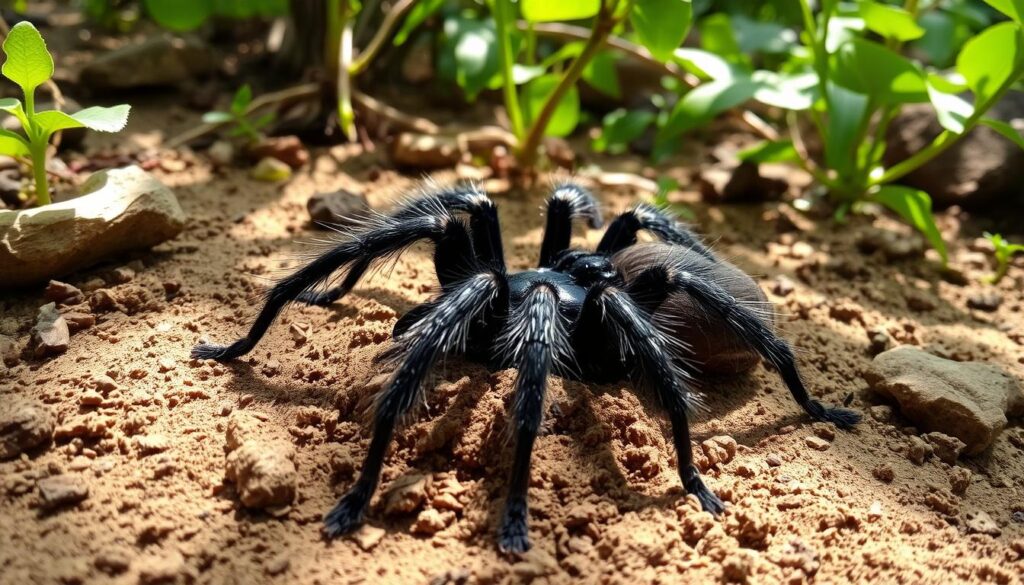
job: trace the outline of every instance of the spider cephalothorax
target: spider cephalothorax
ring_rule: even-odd
[[[778,370],[796,401],[814,418],[848,428],[860,419],[854,411],[826,407],[810,397],[802,384],[790,346],[775,334],[763,294],[751,278],[714,255],[689,230],[652,206],[641,204],[613,220],[595,252],[569,248],[573,219],[585,219],[593,229],[602,226],[600,211],[590,192],[572,183],[556,187],[547,204],[547,224],[537,269],[514,273],[506,271],[496,207],[486,194],[474,187],[436,188],[403,204],[389,214],[370,217],[342,241],[269,289],[265,304],[247,335],[228,346],[198,345],[191,355],[227,361],[251,350],[286,303],[297,301],[324,306],[346,295],[375,261],[395,255],[418,240],[432,240],[441,292],[433,301],[415,307],[394,325],[394,343],[380,356],[395,366],[390,379],[376,400],[372,440],[357,481],[324,518],[328,537],[353,531],[360,523],[378,483],[385,455],[397,423],[413,407],[430,368],[444,354],[461,353],[495,367],[515,367],[518,371],[511,415],[515,445],[507,498],[498,533],[500,549],[519,552],[530,548],[527,533],[527,490],[532,449],[541,424],[547,377],[552,373],[595,382],[629,378],[648,385],[669,415],[683,487],[698,498],[704,509],[717,514],[725,508],[721,500],[706,487],[692,461],[688,417],[694,406],[689,386],[705,371],[734,372],[751,368],[761,357]],[[637,231],[651,231],[662,243],[637,244]],[[337,272],[342,281],[338,286],[319,291]]]

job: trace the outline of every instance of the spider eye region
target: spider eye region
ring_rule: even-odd
[[[530,270],[508,275],[509,293],[513,304],[521,303],[529,292],[536,286],[547,285],[555,292],[558,298],[559,312],[564,316],[573,320],[577,317],[586,297],[586,289],[575,282],[572,277],[564,273],[545,269],[540,270]]]

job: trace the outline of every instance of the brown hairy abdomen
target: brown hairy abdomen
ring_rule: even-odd
[[[688,344],[693,352],[691,358],[704,372],[718,374],[738,374],[752,369],[760,360],[759,355],[740,339],[723,323],[705,311],[699,309],[691,297],[684,293],[670,295],[657,312],[673,315],[673,321],[669,330],[674,337]],[[711,274],[717,283],[739,301],[755,309],[770,326],[774,326],[774,319],[765,295],[754,280],[735,266],[722,260],[712,262],[701,255],[686,248],[660,243],[638,243],[619,252],[613,258],[613,263],[629,282],[645,269],[674,259],[685,258],[686,262],[704,274]]]

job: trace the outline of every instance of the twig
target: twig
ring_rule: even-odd
[[[376,34],[367,46],[352,63],[349,68],[350,75],[356,76],[366,69],[385,44],[387,40],[393,38],[392,31],[397,24],[402,18],[419,0],[401,0],[392,9],[388,10]]]
[[[363,107],[386,119],[401,128],[426,134],[436,135],[441,132],[441,128],[432,121],[405,113],[374,98],[357,90],[353,90],[352,97],[354,102]]]

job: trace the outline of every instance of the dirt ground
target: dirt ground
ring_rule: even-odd
[[[966,299],[986,290],[977,280],[991,269],[975,238],[992,223],[952,209],[940,217],[962,285],[943,277],[934,253],[893,261],[855,245],[871,229],[890,230],[905,240],[918,237],[884,216],[859,216],[838,230],[830,219],[780,220],[778,202],[710,206],[700,203],[686,170],[707,161],[700,148],[671,169],[684,181],[680,195],[716,251],[756,277],[779,311],[782,334],[800,348],[799,363],[810,389],[827,403],[850,402],[867,416],[855,431],[839,432],[807,420],[775,374],[760,366],[747,377],[703,381],[708,411],[693,425],[708,483],[730,506],[717,520],[699,509],[680,488],[666,420],[635,396],[626,383],[601,386],[552,380],[546,423],[536,446],[530,494],[532,551],[512,559],[496,552],[494,534],[508,472],[505,416],[514,376],[450,358],[439,371],[424,408],[396,437],[366,527],[357,537],[325,542],[319,519],[351,482],[369,441],[360,413],[381,377],[371,359],[386,346],[396,318],[430,297],[435,282],[429,249],[419,245],[331,308],[291,307],[251,355],[229,366],[190,360],[188,351],[201,339],[227,343],[242,333],[253,317],[261,289],[328,233],[310,228],[304,202],[312,193],[342,188],[363,192],[379,210],[418,180],[390,169],[385,155],[350,145],[314,150],[313,162],[283,186],[252,181],[244,169],[214,171],[200,154],[172,159],[153,172],[175,190],[189,218],[185,233],[155,249],[66,278],[76,286],[107,292],[114,302],[74,308],[95,313],[97,324],[73,335],[67,353],[45,361],[26,358],[0,374],[0,400],[38,399],[57,413],[58,435],[52,445],[0,466],[0,582],[5,583],[539,583],[657,583],[725,581],[764,583],[1019,583],[1024,570],[1024,438],[1016,420],[986,453],[949,465],[935,458],[916,465],[907,455],[917,431],[869,390],[861,375],[871,360],[869,330],[882,328],[899,344],[911,344],[954,360],[983,360],[1024,376],[1024,272],[1019,261],[997,289],[1004,301],[995,313],[968,309]],[[291,507],[260,512],[246,510],[225,474],[227,424],[240,416],[256,420],[255,440],[286,436],[295,450],[299,493]],[[527,268],[540,252],[542,193],[496,193],[510,268]],[[142,150],[196,120],[157,96],[136,105],[126,134],[89,138],[90,149]],[[0,295],[0,332],[25,343],[43,295],[41,289]],[[57,474],[73,475],[88,486],[88,496],[78,504],[47,511],[39,503],[36,481]],[[410,511],[386,516],[383,501],[396,484],[421,491]],[[600,192],[607,216],[623,211],[639,197],[628,190]],[[980,511],[993,518],[1000,536],[974,533],[967,521]],[[575,243],[594,246],[602,231],[580,231]],[[605,164],[627,170],[641,167],[640,160],[627,157]]]

